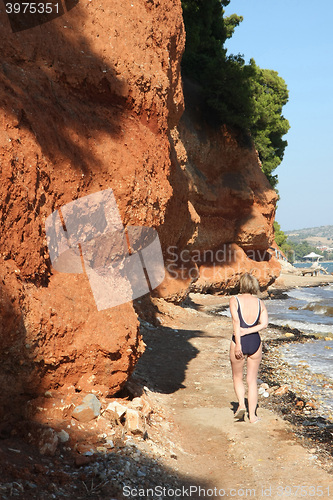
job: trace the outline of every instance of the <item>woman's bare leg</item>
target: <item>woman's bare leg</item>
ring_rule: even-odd
[[[250,422],[253,423],[257,421],[256,411],[258,399],[257,379],[259,367],[262,357],[262,344],[259,348],[253,355],[247,357],[247,375],[248,395],[249,417]]]
[[[244,357],[241,359],[236,359],[234,351],[235,350],[235,346],[234,342],[231,342],[230,349],[230,358],[232,370],[233,380],[234,389],[238,400],[239,405],[238,409],[245,409],[245,387],[243,381],[243,373],[244,361],[245,361]]]

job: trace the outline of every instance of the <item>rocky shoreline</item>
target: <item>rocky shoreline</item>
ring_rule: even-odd
[[[273,411],[292,424],[296,436],[301,440],[302,444],[313,451],[323,467],[332,474],[333,472],[333,414],[319,401],[317,388],[323,387],[332,392],[333,386],[332,382],[314,374],[305,367],[301,366],[296,369],[281,359],[281,346],[299,342],[301,343],[314,341],[317,337],[299,330],[269,324],[272,333],[264,342],[264,354],[259,375],[263,382],[272,387],[279,385],[280,394],[275,394],[274,398],[260,398],[260,405]],[[333,276],[321,276],[305,277],[284,273],[269,290],[269,296],[273,299],[285,299],[289,290],[300,287],[317,287],[326,286],[333,283]]]
[[[277,336],[275,339],[268,339],[264,342],[263,357],[259,375],[264,388],[267,384],[269,397],[260,397],[260,406],[273,411],[292,424],[296,436],[301,440],[303,445],[310,449],[328,472],[333,473],[333,417],[318,399],[315,388],[320,385],[325,386],[332,392],[333,384],[322,377],[317,376],[302,366],[296,370],[281,358],[281,346],[298,342],[302,343],[312,341],[317,337],[308,335],[298,330],[270,325]]]

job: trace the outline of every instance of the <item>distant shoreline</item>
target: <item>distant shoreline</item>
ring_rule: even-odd
[[[285,290],[286,291],[294,288],[305,287],[312,287],[325,286],[333,283],[333,275],[303,276],[289,273],[281,272],[280,276],[276,280],[273,284],[268,287],[268,293],[275,290],[275,289],[281,291]]]
[[[311,265],[315,262],[305,261],[296,261],[291,265],[300,264],[311,264]],[[325,261],[319,260],[320,264],[326,264],[324,263],[330,264],[328,263],[333,263],[333,260],[323,260]]]

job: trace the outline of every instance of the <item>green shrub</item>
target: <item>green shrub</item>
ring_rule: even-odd
[[[251,136],[258,151],[263,171],[274,188],[277,183],[277,176],[272,173],[281,162],[287,142],[283,138],[289,129],[289,124],[282,114],[282,108],[288,100],[288,89],[283,79],[275,71],[258,68],[253,59],[247,65],[241,55],[228,55],[224,45],[226,40],[231,37],[235,29],[244,18],[235,14],[225,18],[223,8],[229,4],[231,0],[182,0],[184,20],[186,31],[186,45],[182,63],[182,75],[199,85],[203,103],[202,116],[209,122],[218,126],[224,124],[235,127],[243,133]]]

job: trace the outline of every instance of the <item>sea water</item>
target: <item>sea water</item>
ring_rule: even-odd
[[[270,300],[266,302],[270,322],[277,325],[288,326],[316,336],[316,339],[305,343],[296,343],[284,344],[280,349],[282,360],[288,363],[296,372],[301,368],[305,367],[308,372],[307,384],[310,391],[319,403],[322,415],[331,418],[333,413],[333,284],[329,286],[293,289],[287,292],[288,299],[282,300]]]
[[[333,271],[333,261],[319,261],[319,265],[325,269],[328,273],[332,273]],[[294,267],[299,267],[303,268],[306,267],[310,267],[314,264],[312,263],[306,262],[308,263],[301,263],[299,262],[294,264]]]
[[[322,337],[333,336],[333,285],[320,287],[300,288],[289,290],[286,299],[270,300],[266,300],[266,306],[268,311],[270,323],[281,326],[287,326],[291,328],[296,328],[307,333],[315,334]]]
[[[292,289],[285,293],[285,297],[282,299],[265,300],[269,318],[269,322],[275,325],[289,327],[290,329],[296,328],[306,333],[311,334],[323,339],[326,337],[333,337],[333,284],[319,287],[308,287]],[[224,309],[219,314],[226,316],[231,317],[229,309]]]

